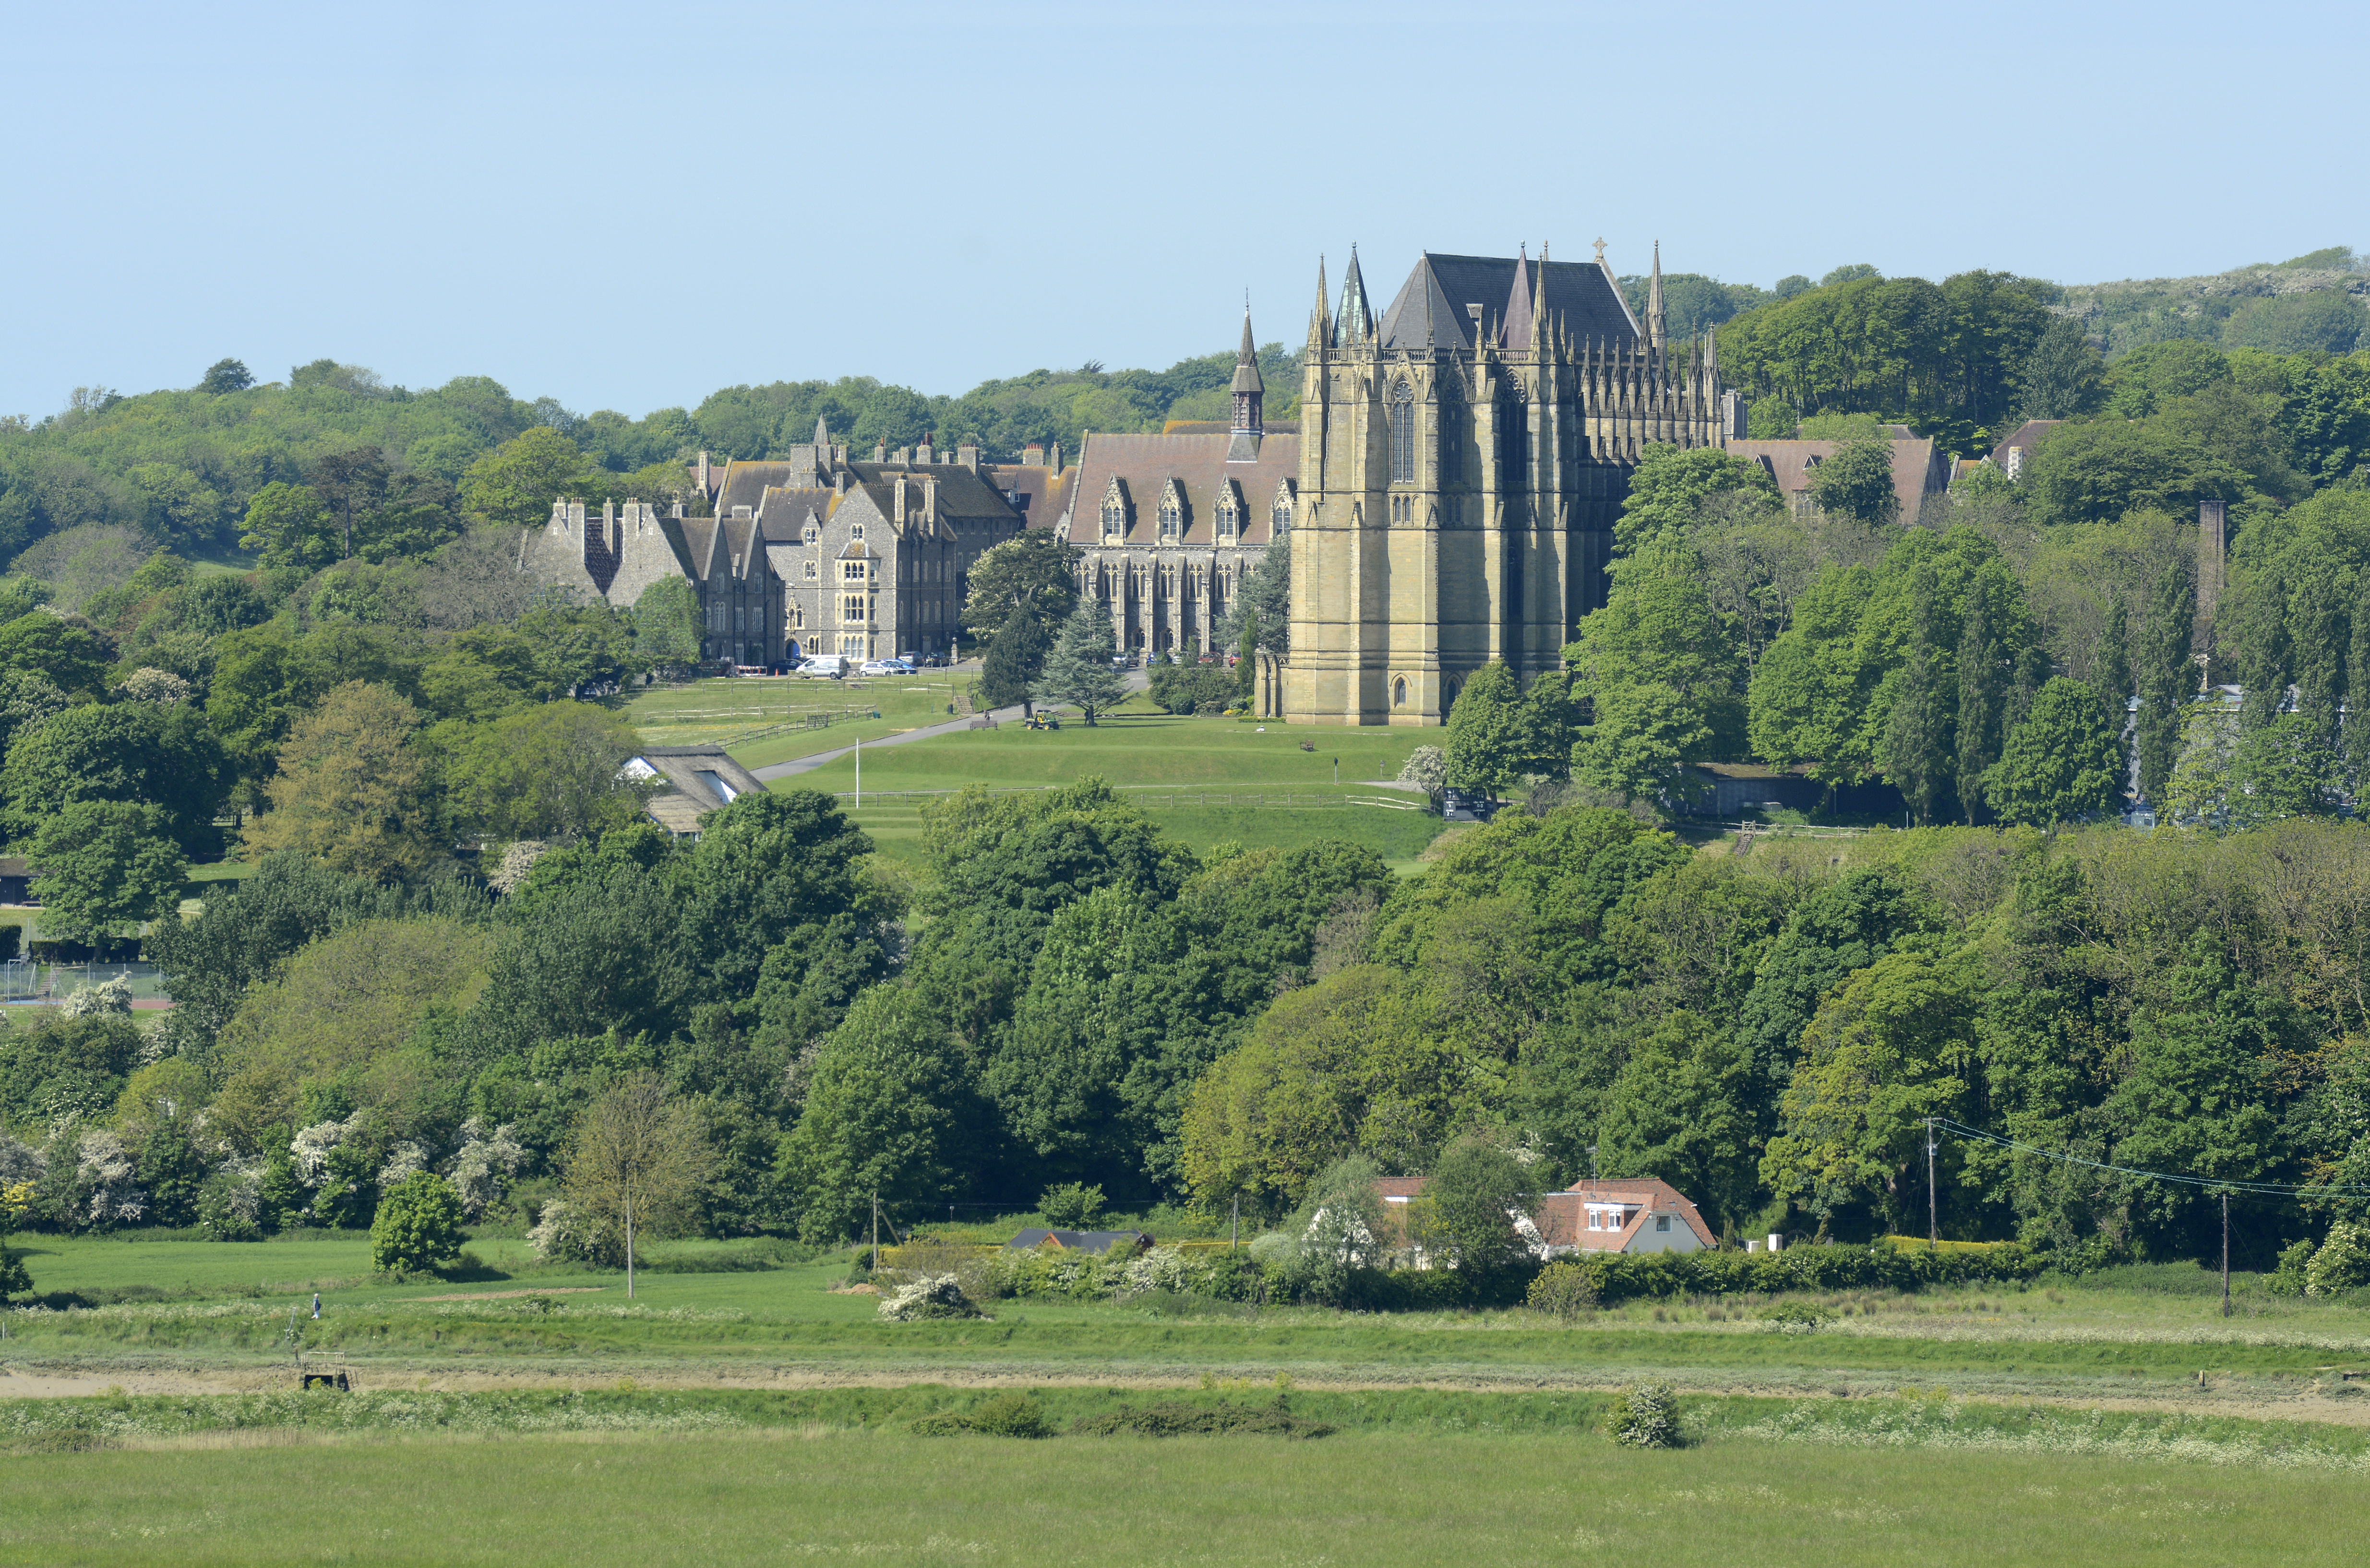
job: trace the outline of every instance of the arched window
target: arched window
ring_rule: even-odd
[[[1216,538],[1222,544],[1233,544],[1238,538],[1240,527],[1240,512],[1231,492],[1221,495],[1216,512]]]
[[[1407,702],[1407,683],[1404,678],[1398,678],[1394,684],[1394,706],[1405,706]]]
[[[1294,517],[1293,497],[1288,481],[1280,485],[1271,506],[1271,521],[1272,539],[1281,539],[1288,533],[1293,524]]]
[[[1393,389],[1389,412],[1391,445],[1391,481],[1396,484],[1414,483],[1416,476],[1416,416],[1413,392],[1409,383],[1401,378]]]
[[[1501,488],[1509,491],[1520,491],[1527,488],[1530,448],[1526,402],[1518,397],[1509,396],[1500,402],[1498,411]]]
[[[1159,537],[1163,543],[1176,543],[1181,535],[1181,512],[1173,500],[1163,501],[1158,512]]]
[[[1101,507],[1102,537],[1108,543],[1116,543],[1124,537],[1126,527],[1126,500],[1115,479],[1107,489]]]

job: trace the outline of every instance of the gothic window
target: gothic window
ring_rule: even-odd
[[[1175,544],[1181,540],[1183,531],[1182,513],[1183,509],[1181,490],[1173,480],[1164,488],[1157,513],[1159,541],[1165,544]]]
[[[1280,484],[1271,506],[1271,538],[1280,539],[1286,535],[1292,527],[1294,519],[1294,498],[1288,480]]]
[[[1402,677],[1396,680],[1394,685],[1394,706],[1406,706],[1408,694],[1406,680]]]
[[[804,576],[808,580],[815,579],[818,576],[817,563],[809,561],[804,564]]]
[[[1108,543],[1116,543],[1123,538],[1126,531],[1126,508],[1125,496],[1115,478],[1107,488],[1101,506],[1102,538]]]
[[[859,582],[865,579],[867,575],[866,563],[860,560],[843,561],[843,581]]]
[[[1231,544],[1237,541],[1240,531],[1240,516],[1239,504],[1230,481],[1221,494],[1216,509],[1216,536],[1219,543]]]
[[[1505,491],[1520,491],[1527,488],[1530,449],[1526,403],[1518,397],[1509,396],[1500,402],[1498,409],[1501,486]]]
[[[1406,380],[1400,379],[1393,389],[1389,411],[1391,451],[1391,481],[1396,484],[1412,484],[1416,478],[1416,411],[1412,389]]]
[[[820,531],[816,524],[811,521],[804,528],[803,537],[804,543],[809,545],[812,545],[818,543],[820,536]]]

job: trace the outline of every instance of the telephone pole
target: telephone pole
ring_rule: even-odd
[[[876,1190],[871,1196],[871,1232],[870,1239],[872,1269],[877,1272],[880,1262],[879,1227],[880,1223],[880,1207]]]
[[[1237,1250],[1239,1220],[1239,1194],[1232,1198],[1230,1219],[1230,1254]]]
[[[2231,1315],[2229,1269],[2228,1190],[2225,1188],[2221,1195],[2222,1220],[2222,1316],[2226,1319]]]
[[[1927,1150],[1928,1167],[1929,1212],[1929,1253],[1939,1251],[1938,1198],[1935,1177],[1935,1170],[1937,1149],[1934,1127],[1935,1118],[1928,1116],[1926,1120],[1927,1131]]]

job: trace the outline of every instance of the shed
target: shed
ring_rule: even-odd
[[[35,875],[26,859],[19,857],[0,858],[0,905],[23,906],[34,905],[35,901],[29,890],[29,883]]]
[[[678,837],[697,838],[703,818],[745,794],[765,792],[765,785],[719,747],[650,748],[627,761],[622,772],[632,780],[661,780],[668,788],[651,798],[646,807],[647,815]]]

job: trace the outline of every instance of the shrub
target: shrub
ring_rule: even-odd
[[[965,1433],[1033,1439],[1053,1436],[1053,1429],[1037,1400],[1025,1394],[1014,1393],[994,1396],[967,1412],[941,1413],[913,1421],[911,1430],[920,1436],[949,1436]]]
[[[1105,1198],[1102,1187],[1075,1183],[1048,1188],[1040,1199],[1039,1211],[1050,1228],[1084,1230],[1091,1228],[1103,1212]]]
[[[1181,1401],[1164,1402],[1148,1406],[1121,1409],[1074,1424],[1070,1430],[1076,1435],[1105,1436],[1127,1435],[1160,1437],[1192,1435],[1273,1435],[1297,1440],[1330,1436],[1336,1427],[1291,1413],[1283,1395],[1267,1407],[1231,1403],[1199,1405]]]
[[[379,1271],[407,1272],[426,1269],[458,1253],[464,1240],[461,1202],[444,1178],[420,1170],[397,1183],[382,1198],[371,1228],[373,1266]]]
[[[2329,1295],[2370,1283],[2370,1230],[2353,1223],[2341,1222],[2332,1226],[2325,1242],[2314,1254],[2306,1271],[2307,1294],[2318,1297]]]
[[[2279,1253],[2275,1270],[2265,1282],[2266,1289],[2275,1296],[2296,1297],[2306,1294],[2307,1267],[2317,1249],[2309,1238],[2290,1244]]]
[[[1831,1308],[1797,1301],[1787,1301],[1761,1313],[1761,1321],[1786,1332],[1815,1332],[1833,1320],[1835,1314]]]
[[[14,1296],[30,1294],[34,1288],[20,1254],[0,1244],[0,1304]]]
[[[1624,1446],[1651,1448],[1676,1448],[1682,1441],[1677,1402],[1673,1390],[1666,1384],[1641,1384],[1633,1387],[1616,1400],[1608,1413],[1607,1429],[1614,1441]]]
[[[892,1322],[906,1322],[981,1316],[979,1310],[963,1293],[959,1280],[952,1275],[921,1276],[897,1288],[893,1294],[881,1299],[877,1310],[880,1319]]]
[[[604,1267],[622,1267],[624,1257],[622,1234],[565,1199],[555,1197],[544,1201],[535,1224],[530,1230],[527,1239],[540,1259],[546,1262],[581,1262]]]
[[[1598,1283],[1592,1270],[1577,1263],[1559,1262],[1542,1270],[1531,1282],[1524,1303],[1532,1309],[1570,1322],[1597,1305]]]

